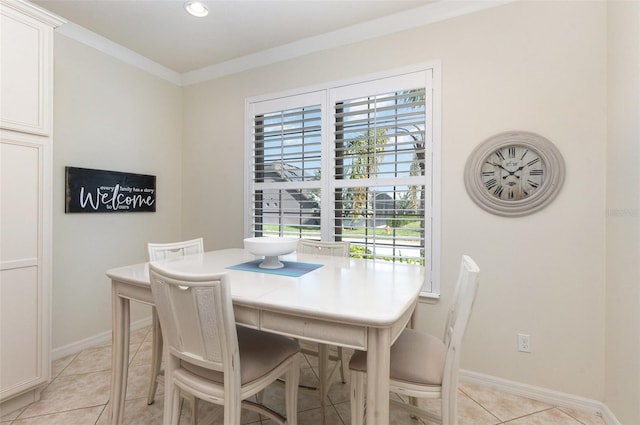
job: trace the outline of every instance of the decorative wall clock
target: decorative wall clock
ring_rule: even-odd
[[[515,217],[530,214],[547,206],[557,195],[564,181],[565,173],[564,161],[558,149],[547,139],[534,133],[526,132],[504,132],[496,135],[484,141],[472,152],[466,164],[464,177],[466,189],[469,195],[476,204],[487,211],[498,215]]]

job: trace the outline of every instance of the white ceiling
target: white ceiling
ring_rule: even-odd
[[[182,74],[235,60],[285,45],[340,30],[377,19],[423,7],[438,0],[228,0],[204,1],[210,12],[206,18],[196,18],[189,15],[183,10],[183,0],[30,0],[38,5],[69,21],[71,25],[79,26],[128,49],[178,74]]]

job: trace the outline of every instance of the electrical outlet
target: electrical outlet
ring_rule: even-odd
[[[518,351],[523,352],[531,353],[530,335],[526,334],[518,334]]]

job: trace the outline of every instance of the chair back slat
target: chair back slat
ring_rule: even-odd
[[[219,288],[194,288],[197,309],[199,320],[202,340],[195,342],[202,343],[201,350],[204,358],[211,361],[222,361],[221,345],[219,342],[222,338],[218,331],[219,327],[223,327],[223,323],[219,324],[220,320],[216,312],[222,307],[219,307],[214,310],[210,307],[216,304],[216,300],[221,298]]]
[[[147,257],[148,261],[156,261],[173,258],[182,257],[188,255],[203,253],[204,249],[203,238],[199,238],[191,240],[169,243],[147,243]]]
[[[297,252],[303,254],[307,254],[322,255],[340,257],[348,257],[350,250],[350,242],[345,241],[333,242],[327,242],[304,239],[300,239],[297,248]]]

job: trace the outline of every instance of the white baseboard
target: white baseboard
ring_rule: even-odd
[[[467,382],[489,387],[508,393],[528,398],[556,406],[575,409],[590,412],[601,416],[607,425],[621,425],[613,413],[603,402],[544,388],[521,383],[479,373],[461,369],[459,376],[460,382]]]
[[[0,418],[4,418],[36,401],[40,400],[40,396],[43,386],[26,392],[20,395],[13,397],[2,402],[0,402]],[[6,422],[2,422],[3,424]]]
[[[93,336],[52,350],[52,360],[56,360],[71,354],[77,353],[85,349],[95,347],[110,342],[112,339],[112,331],[107,331]],[[151,325],[151,317],[143,319],[131,323],[131,330],[136,330]]]

